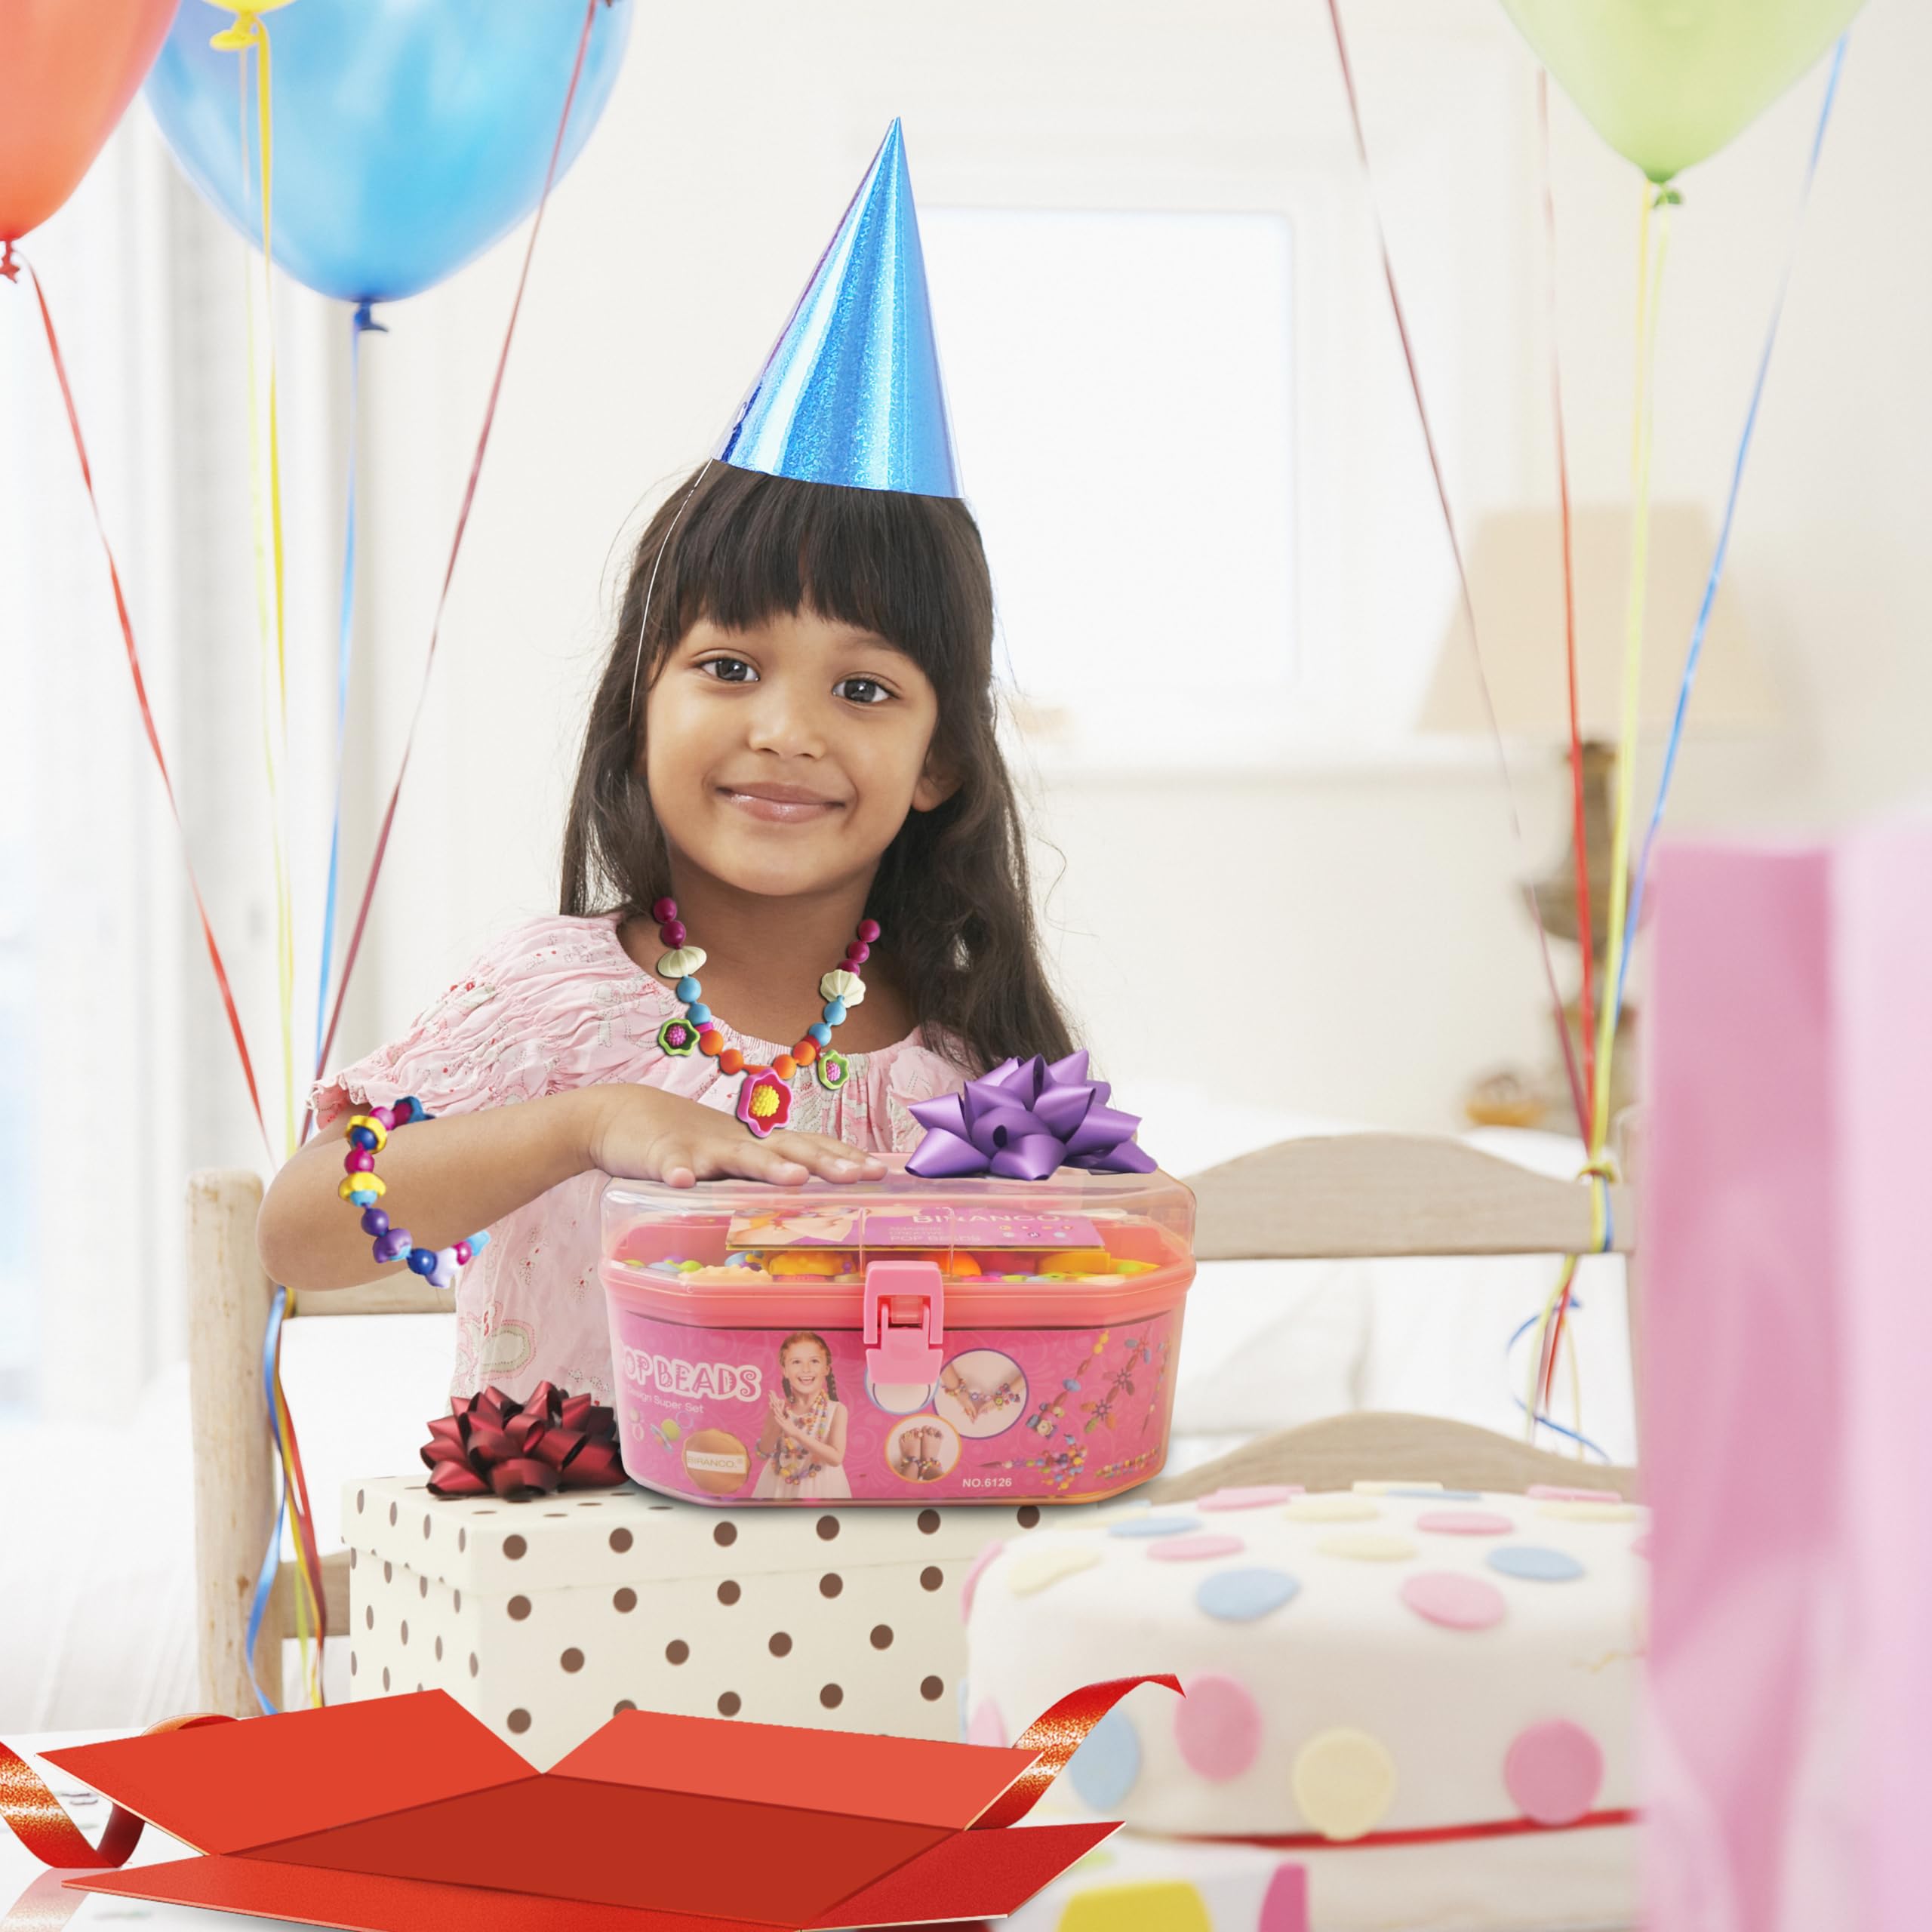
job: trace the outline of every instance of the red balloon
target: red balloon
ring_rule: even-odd
[[[6,0],[0,6],[0,243],[11,244],[44,221],[66,201],[110,134],[157,55],[176,9],[176,0]]]

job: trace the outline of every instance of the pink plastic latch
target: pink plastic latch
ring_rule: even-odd
[[[867,1269],[863,1300],[863,1330],[868,1374],[873,1385],[928,1385],[937,1382],[943,1361],[944,1290],[940,1270],[932,1262],[873,1261]]]

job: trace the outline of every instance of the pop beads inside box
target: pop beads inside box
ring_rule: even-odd
[[[1192,1278],[1192,1196],[1164,1174],[1097,1172],[1069,1166],[1045,1179],[1018,1183],[980,1176],[935,1182],[895,1172],[875,1184],[781,1187],[738,1180],[679,1189],[646,1182],[612,1182],[603,1201],[603,1258],[623,1466],[640,1485],[712,1505],[1094,1501],[1130,1488],[1157,1474],[1164,1460],[1184,1298]]]

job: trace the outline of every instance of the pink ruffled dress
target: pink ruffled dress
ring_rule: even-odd
[[[312,1094],[318,1131],[338,1126],[348,1112],[415,1095],[432,1114],[466,1112],[605,1082],[631,1082],[660,1088],[728,1112],[735,1105],[737,1084],[703,1056],[669,1057],[655,1038],[664,1020],[682,1011],[669,988],[637,965],[622,949],[614,915],[539,918],[512,930],[488,950],[399,1038],[319,1082]],[[457,1277],[457,1347],[451,1393],[460,1400],[492,1384],[520,1398],[546,1380],[608,1402],[614,1386],[601,1283],[598,1205],[605,1177],[590,1171],[561,1183],[491,1226],[490,1245]],[[915,1033],[892,1047],[848,1056],[849,1078],[838,1092],[826,1092],[806,1069],[793,1080],[792,1128],[836,1137],[865,1151],[909,1152],[924,1131],[909,1112],[913,1103],[963,1087],[965,1075]],[[714,1023],[750,1061],[768,1063],[783,1047],[740,1035],[721,1020]]]

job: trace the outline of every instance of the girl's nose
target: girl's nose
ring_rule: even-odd
[[[750,707],[746,740],[750,749],[783,757],[817,758],[823,755],[826,748],[825,734],[818,707],[810,694],[780,678],[771,678],[760,689],[756,701]]]

